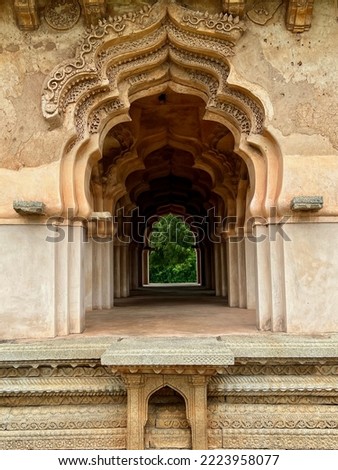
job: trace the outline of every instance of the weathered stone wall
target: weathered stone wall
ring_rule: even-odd
[[[286,154],[308,154],[329,155],[338,151],[338,118],[335,112],[338,104],[336,92],[338,79],[336,72],[336,60],[338,45],[338,35],[333,2],[326,0],[315,6],[311,29],[301,34],[294,34],[286,30],[284,21],[285,5],[281,6],[267,25],[259,26],[246,18],[247,30],[237,46],[236,54],[232,60],[236,73],[261,89],[260,95],[273,105],[267,117],[267,123],[276,136]],[[59,156],[57,151],[62,142],[62,129],[47,133],[47,126],[40,111],[40,95],[44,78],[59,63],[74,56],[76,47],[84,32],[83,20],[68,31],[55,31],[43,20],[38,30],[24,33],[17,28],[9,0],[2,7],[0,14],[1,31],[0,68],[2,86],[1,93],[1,167],[19,170],[24,167],[34,167],[57,160]],[[121,5],[121,12],[127,7]]]
[[[207,409],[207,444],[209,449],[231,448],[286,449],[336,449],[338,440],[337,385],[335,381],[338,366],[331,362],[323,360],[321,365],[316,365],[308,357],[300,365],[296,359],[286,364],[277,364],[275,360],[267,364],[251,363],[227,367],[225,374],[211,377],[209,382]],[[83,359],[80,363],[74,360],[72,365],[67,362],[28,363],[0,363],[0,449],[126,449],[128,440],[127,391],[120,377],[114,375],[97,361]],[[184,401],[177,393],[161,389],[157,399],[150,402],[147,408],[144,448],[167,449],[191,448],[191,430]],[[134,418],[133,427],[140,425]],[[180,381],[183,377],[178,375],[176,379]]]

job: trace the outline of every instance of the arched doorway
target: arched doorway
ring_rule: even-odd
[[[103,145],[103,156],[93,168],[92,187],[99,183],[102,190],[96,191],[93,203],[95,211],[99,211],[103,204],[104,209],[112,211],[116,222],[115,255],[116,264],[115,277],[124,287],[116,289],[116,297],[127,297],[131,289],[149,283],[148,274],[149,251],[148,234],[161,215],[171,210],[184,216],[184,220],[194,231],[200,259],[201,271],[200,280],[202,286],[213,290],[216,296],[227,298],[229,278],[228,274],[226,239],[231,230],[235,232],[245,220],[251,187],[246,163],[234,150],[234,135],[221,123],[204,119],[205,102],[197,96],[177,92],[165,85],[165,92],[133,101],[129,113],[131,122],[116,125],[106,135]],[[245,280],[236,279],[234,285],[245,290]],[[138,272],[144,273],[140,279],[131,279]],[[242,307],[247,305],[244,293]],[[241,216],[236,219],[237,212]]]
[[[92,290],[101,300],[97,305],[112,307],[114,298],[129,296],[131,286],[138,286],[142,277],[141,261],[144,251],[135,229],[145,224],[142,220],[135,224],[134,209],[140,207],[141,217],[153,217],[164,204],[181,204],[188,215],[203,224],[206,220],[211,231],[200,245],[201,282],[215,291],[216,296],[227,297],[230,307],[253,307],[258,304],[257,327],[269,330],[272,321],[281,326],[283,313],[283,293],[279,289],[280,300],[272,296],[271,282],[274,258],[269,259],[268,268],[263,258],[269,250],[268,245],[252,246],[247,243],[257,220],[269,217],[269,207],[276,206],[281,184],[281,159],[279,149],[271,135],[264,128],[265,109],[251,87],[247,88],[240,81],[232,86],[228,82],[234,45],[243,32],[243,28],[230,17],[220,18],[221,28],[201,17],[193,24],[185,8],[164,0],[138,15],[109,21],[87,36],[75,62],[57,67],[46,83],[42,102],[45,116],[53,126],[59,126],[64,109],[73,110],[65,116],[69,131],[62,162],[61,175],[64,212],[71,207],[76,215],[90,217],[92,213],[111,214],[113,220],[114,248],[108,244],[91,248],[89,259],[112,260],[101,264],[101,272],[96,276],[88,269]],[[118,209],[123,209],[127,222],[117,216]],[[95,230],[101,230],[99,221]]]
[[[190,423],[187,418],[186,405],[185,401],[182,395],[170,387],[166,386],[153,393],[148,400],[148,417],[144,434],[145,442],[144,449],[192,449],[192,440]]]

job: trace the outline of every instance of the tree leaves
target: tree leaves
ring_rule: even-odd
[[[169,214],[162,217],[154,224],[150,239],[149,245],[151,249],[149,266],[150,268],[150,282],[155,283],[173,283],[196,282],[196,251],[194,248],[195,238],[188,225],[179,217]]]

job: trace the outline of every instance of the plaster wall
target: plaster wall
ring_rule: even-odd
[[[284,243],[285,297],[286,303],[286,331],[290,333],[303,333],[312,334],[338,331],[338,315],[337,311],[338,295],[337,285],[338,273],[338,250],[337,246],[338,230],[338,223],[314,224],[291,224],[286,228],[291,241]]]
[[[280,145],[283,157],[283,187],[280,202],[280,210],[287,211],[291,195],[320,192],[325,198],[324,215],[337,214],[337,198],[334,185],[338,171],[338,137],[337,96],[338,76],[336,72],[336,60],[338,49],[338,34],[335,18],[334,2],[324,0],[315,4],[312,25],[309,31],[301,34],[293,34],[285,29],[285,2],[280,6],[272,18],[263,26],[258,25],[246,18],[246,31],[235,48],[235,55],[230,59],[232,66],[229,82],[247,88],[264,103],[267,127]],[[86,30],[82,19],[72,29],[65,31],[55,31],[42,19],[39,29],[29,32],[22,32],[17,28],[10,1],[5,1],[2,6],[0,14],[0,78],[2,85],[0,92],[0,177],[2,181],[2,190],[0,196],[0,216],[4,219],[17,216],[12,209],[12,200],[19,194],[23,199],[44,200],[50,214],[60,212],[61,198],[59,186],[59,161],[71,129],[63,127],[49,131],[40,109],[41,90],[46,77],[55,66],[75,55],[77,45]],[[130,2],[117,2],[114,6],[114,13],[124,12]],[[200,2],[188,2],[189,8],[201,9]],[[211,2],[209,8],[212,12],[220,6],[220,2]]]
[[[84,284],[85,280],[84,267],[84,254],[83,229],[79,227],[62,227],[60,233],[52,232],[44,225],[36,224],[28,225],[0,225],[0,255],[1,263],[0,280],[1,292],[0,321],[0,339],[10,339],[51,337],[73,333],[81,333],[84,328]],[[57,244],[51,240],[61,239]]]
[[[55,244],[45,242],[46,234],[45,226],[38,225],[30,226],[20,226],[20,231],[16,225],[0,225],[0,250],[1,266],[0,275],[1,295],[0,320],[0,337],[4,339],[54,336],[55,302],[54,272],[55,252]]]

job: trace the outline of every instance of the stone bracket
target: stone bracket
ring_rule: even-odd
[[[317,211],[323,208],[323,197],[321,196],[297,196],[299,197],[294,197],[291,202],[291,210],[294,211]]]
[[[13,209],[19,214],[25,216],[37,216],[35,215],[41,216],[45,215],[45,205],[43,202],[37,201],[14,201],[13,204]]]

